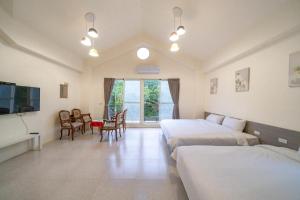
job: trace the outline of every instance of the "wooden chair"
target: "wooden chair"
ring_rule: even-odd
[[[64,130],[68,130],[68,136],[69,136],[71,132],[72,140],[74,140],[74,134],[76,130],[77,129],[81,130],[81,131],[83,135],[83,124],[82,122],[74,121],[76,122],[71,122],[71,119],[70,112],[65,110],[61,110],[59,113],[59,117],[61,126],[61,133],[60,140],[62,139],[63,131]]]
[[[115,131],[115,135],[116,141],[118,141],[118,137],[117,133],[120,128],[120,117],[121,113],[117,113],[114,118],[110,120],[104,119],[103,122],[104,123],[102,128],[100,128],[100,133],[101,137],[100,142],[102,141],[103,137],[103,131],[107,131],[109,135],[110,131]]]
[[[76,108],[72,110],[72,115],[74,119],[74,121],[80,122],[83,123],[83,129],[84,133],[86,130],[86,126],[87,122],[89,125],[92,121],[92,117],[91,119],[90,113],[84,114],[82,114],[80,109],[76,109]]]
[[[127,110],[126,108],[123,112],[123,117],[122,124],[123,132],[125,132],[127,128],[126,119],[127,114]]]
[[[124,133],[126,129],[126,117],[127,109],[125,109],[125,110],[119,113],[117,113],[119,117],[120,118],[116,121],[118,121],[119,133],[120,137],[122,137],[121,132],[122,128]],[[111,119],[111,120],[115,120],[116,119],[116,115],[114,115]]]

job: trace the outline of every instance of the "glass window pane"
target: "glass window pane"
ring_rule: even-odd
[[[173,105],[174,104],[160,104],[159,109],[159,118],[160,120],[167,119],[172,119]]]
[[[139,122],[140,120],[140,103],[128,103],[124,102],[124,107],[128,109],[126,119],[129,122]]]
[[[159,113],[159,118],[160,120],[167,119],[172,119],[173,107],[173,103],[169,88],[168,81],[164,80],[162,81],[161,82],[160,100]]]
[[[116,112],[121,112],[123,108],[123,99],[124,85],[124,81],[122,80],[116,80],[114,84],[113,90],[110,98],[109,107],[109,116],[113,116]]]
[[[160,86],[160,81],[158,80],[145,80],[144,83],[144,121],[159,121],[159,104]]]
[[[161,87],[160,102],[167,103],[173,103],[170,92],[169,88],[168,81],[163,80],[162,82],[161,80]]]
[[[126,80],[125,83],[125,88],[124,101],[127,102],[140,102],[140,81],[138,80]]]

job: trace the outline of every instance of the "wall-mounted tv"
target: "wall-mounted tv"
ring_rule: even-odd
[[[14,84],[6,83],[2,83],[4,82],[0,83],[0,115],[6,114],[19,113],[29,112],[40,111],[40,88],[33,87],[19,86]]]

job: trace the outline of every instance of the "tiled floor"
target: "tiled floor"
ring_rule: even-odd
[[[92,136],[88,133],[83,136],[77,136],[73,142],[66,137],[60,141],[55,141],[44,146],[42,152],[29,152],[0,164],[0,200],[6,200],[21,199],[36,200],[59,199],[66,200],[70,199],[91,200],[156,200],[175,200],[188,199],[181,181],[177,174],[174,161],[170,159],[165,142],[160,129],[128,129],[124,136],[117,142],[114,140],[107,141],[107,137],[101,144],[98,136]]]

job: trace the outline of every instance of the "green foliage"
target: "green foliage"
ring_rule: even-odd
[[[145,80],[144,83],[144,99],[145,103],[144,108],[144,115],[145,121],[159,121],[159,104],[160,86],[160,81],[158,80]]]
[[[160,81],[158,80],[145,80],[144,83],[144,115],[145,121],[159,121],[159,107],[160,85]],[[110,100],[109,107],[109,115],[111,116],[115,114],[117,112],[121,112],[123,108],[124,98],[123,100],[124,94],[124,89],[125,85],[123,80],[116,80],[114,84],[114,86]]]
[[[112,116],[116,113],[119,112],[121,112],[123,108],[123,103],[124,81],[122,80],[116,80],[114,84],[113,90],[110,98],[109,107],[109,115]]]

